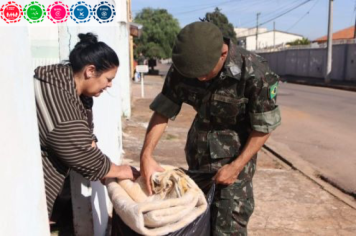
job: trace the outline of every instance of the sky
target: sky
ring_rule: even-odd
[[[273,30],[273,22],[275,22],[276,30],[284,31],[301,35],[311,40],[321,37],[327,34],[328,22],[329,0],[174,0],[132,0],[132,11],[134,16],[144,8],[148,7],[156,9],[165,9],[177,19],[182,27],[205,16],[205,13],[214,11],[215,7],[219,7],[224,14],[228,17],[230,23],[237,27],[247,28],[256,27],[256,17],[257,13],[261,13],[259,17],[259,23],[265,28],[269,30]],[[333,32],[349,27],[355,24],[356,8],[356,0],[333,0]],[[277,17],[285,13],[285,16]]]

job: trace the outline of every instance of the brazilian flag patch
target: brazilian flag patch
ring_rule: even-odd
[[[276,83],[269,87],[269,98],[272,99],[276,97],[278,90],[278,82],[276,82]]]

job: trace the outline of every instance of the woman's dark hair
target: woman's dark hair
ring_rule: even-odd
[[[119,67],[119,60],[117,55],[113,49],[103,42],[98,42],[97,36],[91,33],[87,33],[85,34],[79,34],[80,41],[76,44],[74,48],[70,53],[69,57],[69,61],[73,69],[74,73],[81,71],[86,65],[94,65],[96,68],[96,72],[101,73],[105,71],[114,67]]]

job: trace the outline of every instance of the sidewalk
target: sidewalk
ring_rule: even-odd
[[[356,210],[350,207],[327,192],[299,172],[290,168],[263,148],[259,154],[257,171],[254,178],[255,210],[249,225],[249,235],[328,235],[332,236],[339,235],[356,235]],[[141,98],[140,84],[132,84],[133,104],[132,117],[124,122],[124,135],[123,139],[124,151],[124,162],[139,167],[139,155],[146,129],[152,113],[148,107],[155,96],[160,92],[163,82],[163,78],[159,76],[145,76],[145,98]],[[155,159],[162,164],[169,164],[186,168],[184,150],[186,135],[196,112],[190,106],[184,105],[179,115],[174,122],[170,121],[167,129],[157,147],[154,154]]]
[[[325,79],[307,77],[287,76],[281,76],[281,81],[282,81],[286,83],[293,83],[297,84],[315,86],[320,87],[324,87],[338,89],[350,91],[356,91],[356,81],[347,81],[331,80],[330,83],[326,84],[324,80]]]

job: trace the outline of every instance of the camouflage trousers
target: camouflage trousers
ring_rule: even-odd
[[[211,229],[212,235],[217,236],[225,236],[230,235],[243,236],[247,235],[247,226],[249,219],[252,214],[254,208],[254,204],[253,191],[252,181],[238,181],[230,186],[220,187],[219,185],[216,191],[213,202],[211,206],[211,221],[212,219]]]
[[[246,165],[239,175],[234,184],[227,186],[217,185],[211,208],[212,235],[247,235],[247,225],[254,208],[253,188],[252,181],[256,168],[257,155],[255,155]],[[199,130],[196,122],[194,122],[188,134],[185,150],[187,162],[190,170],[195,170],[205,172],[215,173],[223,166],[232,162],[241,153],[242,147],[240,138],[234,130],[228,130],[210,131],[210,132]]]
[[[225,236],[230,235],[243,236],[247,235],[247,225],[251,215],[252,215],[254,208],[254,202],[252,178],[253,178],[256,168],[257,154],[246,165],[239,175],[234,184],[228,186],[222,185],[217,185],[213,201],[211,207],[211,235],[216,236]],[[215,168],[217,163],[213,161]],[[206,170],[206,168],[202,168],[202,170]]]

